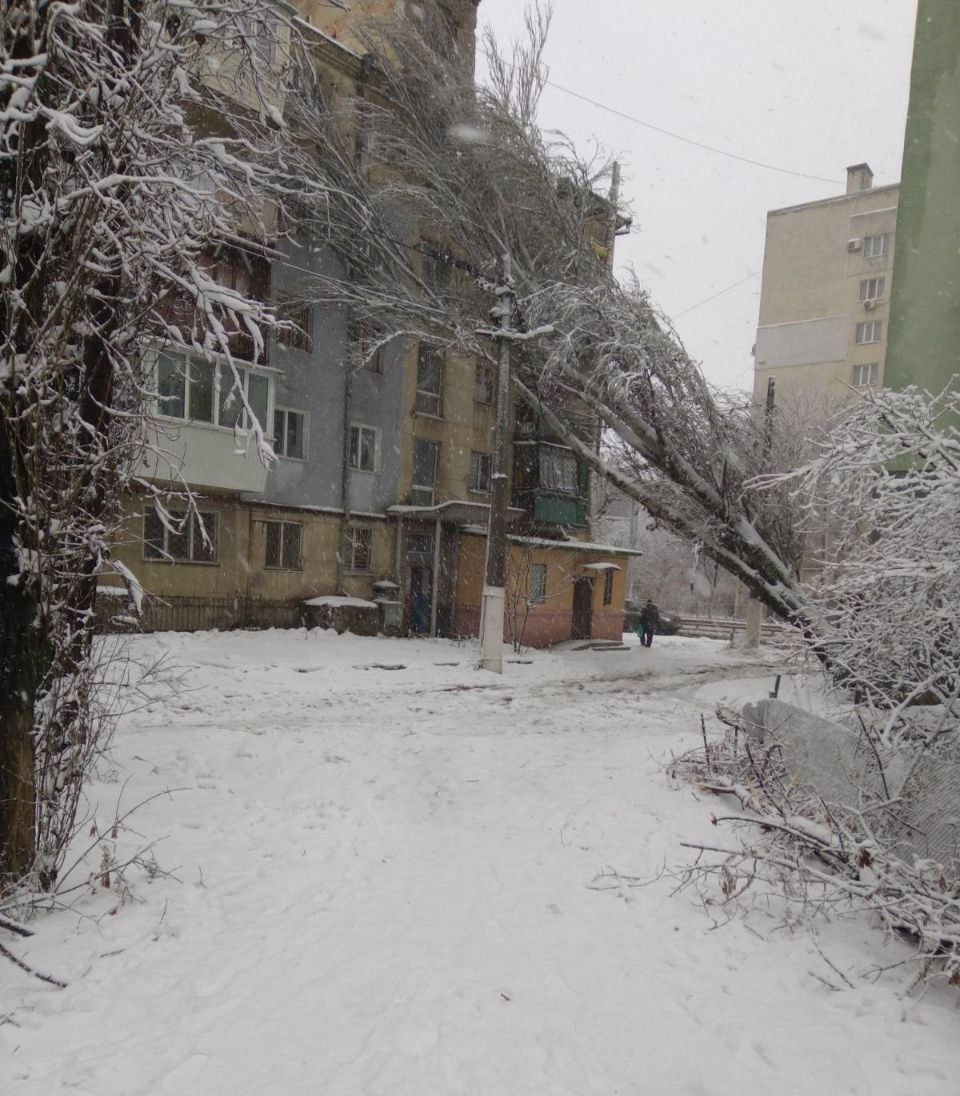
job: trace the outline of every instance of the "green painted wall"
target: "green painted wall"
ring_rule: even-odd
[[[946,387],[953,375],[960,374],[960,2],[956,0],[919,0],[897,225],[889,337],[884,378],[887,387],[902,388],[912,383],[936,393]]]

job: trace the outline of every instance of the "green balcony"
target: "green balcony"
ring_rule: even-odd
[[[535,494],[534,516],[537,523],[578,528],[585,528],[588,523],[587,503],[585,499],[570,495],[548,494],[538,490]]]

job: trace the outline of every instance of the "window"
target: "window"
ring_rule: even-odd
[[[350,338],[357,348],[362,368],[373,373],[382,374],[384,370],[384,361],[386,348],[389,341],[384,330],[372,320],[355,320],[351,322]]]
[[[479,362],[476,369],[474,398],[475,402],[485,404],[495,404],[497,395],[497,370],[488,363]]]
[[[863,364],[857,364],[852,367],[852,384],[856,386],[877,385],[879,378],[879,364],[878,362]]]
[[[291,325],[277,328],[276,335],[278,343],[286,348],[308,353],[312,350],[312,308],[308,302],[289,300],[278,302],[277,311],[278,317],[284,324]]]
[[[169,513],[169,527],[162,520],[155,508],[144,511],[143,558],[149,560],[172,562],[217,563],[218,517],[217,512],[173,511]]]
[[[471,455],[469,487],[471,491],[485,493],[491,491],[491,479],[493,464],[492,454],[483,452],[472,451]]]
[[[352,469],[371,473],[379,471],[380,461],[380,431],[375,428],[358,424],[351,426],[350,437],[350,451],[349,464]]]
[[[613,598],[614,572],[613,567],[604,571],[603,605],[608,606],[612,604]]]
[[[213,402],[214,374],[212,362],[177,359],[161,353],[158,359],[157,376],[158,403],[160,412],[171,417],[203,422],[213,422]]]
[[[160,413],[176,418],[186,418],[186,390],[184,364],[161,353],[158,359],[157,370],[158,380],[157,385],[158,397],[158,406]]]
[[[302,527],[300,523],[281,521],[266,521],[265,526],[265,567],[292,570],[300,570],[302,566],[301,558],[302,536]]]
[[[439,443],[415,438],[414,443],[412,484],[411,489],[411,502],[415,505],[432,506],[434,502],[439,452]]]
[[[273,447],[277,456],[293,459],[301,460],[305,459],[305,413],[277,407],[274,412],[274,438]]]
[[[185,359],[162,353],[157,358],[157,380],[158,412],[168,417],[232,428],[239,426],[249,430],[253,424],[243,405],[243,395],[262,428],[266,429],[270,394],[270,379],[242,366],[236,367],[236,371],[224,362],[217,367],[212,362],[190,357]]]
[[[881,235],[869,235],[864,238],[863,252],[864,258],[872,258],[887,257],[889,250],[889,234],[883,234]]]
[[[874,278],[866,279],[860,281],[859,290],[859,302],[878,300],[884,296],[885,288],[885,277],[882,276]]]
[[[251,50],[254,58],[262,65],[270,65],[274,60],[275,56],[277,32],[277,17],[275,13],[266,12],[255,15],[240,15],[242,32],[246,47]]]
[[[533,564],[531,570],[530,591],[529,604],[542,604],[546,599],[546,591],[547,565],[543,564]]]
[[[234,428],[239,426],[245,429],[251,429],[253,425],[247,412],[243,406],[241,390],[258,422],[263,429],[268,421],[267,417],[269,397],[269,378],[238,367],[239,384],[233,368],[223,362],[218,369],[218,425]]]
[[[876,343],[881,340],[882,322],[878,320],[873,321],[867,321],[856,325],[855,341],[857,345],[862,344]]]
[[[355,528],[348,531],[349,559],[349,570],[356,572],[369,573],[372,568],[372,530],[368,528]]]
[[[572,451],[558,446],[541,446],[540,451],[540,487],[546,490],[574,494],[578,492],[578,472],[576,459]]]
[[[457,17],[446,5],[441,3],[439,6],[439,11],[444,29],[450,40],[455,46],[459,37],[460,24]]]
[[[421,343],[418,352],[416,395],[414,411],[436,417],[442,416],[441,391],[443,356],[442,349],[433,345]]]
[[[449,254],[425,242],[421,242],[420,249],[423,280],[431,290],[440,295],[445,294],[449,287],[451,263]]]
[[[433,534],[427,533],[409,533],[407,536],[407,549],[408,553],[414,553],[432,556],[434,549],[434,541]]]

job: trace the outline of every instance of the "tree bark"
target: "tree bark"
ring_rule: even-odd
[[[31,867],[35,853],[34,708],[42,658],[35,625],[38,608],[28,590],[15,580],[19,578],[19,559],[15,540],[16,520],[11,504],[15,493],[10,450],[4,422],[0,437],[0,895],[8,880],[19,877]]]

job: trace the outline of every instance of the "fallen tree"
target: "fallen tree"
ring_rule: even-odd
[[[886,713],[877,731],[884,742],[896,740],[903,712],[917,704],[936,706],[944,717],[934,735],[956,727],[960,694],[960,433],[960,392],[955,384],[935,397],[915,389],[872,393],[834,422],[834,431],[812,458],[783,473],[762,475],[756,486],[792,491],[801,530],[827,529],[828,534],[808,603],[817,638],[817,648],[833,669],[835,677],[850,687],[863,702]]]
[[[781,619],[809,628],[799,570],[802,547],[791,493],[758,491],[753,481],[760,472],[788,468],[781,444],[742,400],[728,400],[710,387],[668,323],[637,284],[616,282],[611,270],[613,235],[626,219],[615,194],[607,196],[613,165],[601,157],[581,157],[566,139],[540,131],[535,114],[546,76],[542,60],[550,13],[538,7],[527,15],[528,40],[506,55],[489,34],[484,44],[490,83],[481,88],[452,56],[443,32],[397,22],[367,31],[369,88],[353,102],[325,110],[322,88],[305,57],[299,86],[313,89],[286,118],[304,153],[303,178],[314,177],[317,197],[304,196],[300,211],[302,232],[322,238],[345,260],[350,277],[304,277],[304,296],[349,307],[356,321],[373,329],[369,353],[391,338],[413,338],[495,363],[488,316],[501,256],[509,252],[522,323],[539,338],[517,343],[513,380],[518,398],[533,408],[549,432],[666,526],[699,543],[701,551],[737,577]],[[617,441],[615,460],[598,449],[599,429]]]
[[[735,711],[720,709],[717,714],[726,728],[723,737],[676,758],[669,773],[731,803],[730,809],[712,816],[719,833],[716,841],[683,843],[697,854],[691,864],[677,871],[681,887],[694,887],[708,910],[731,916],[759,900],[771,912],[770,896],[786,923],[842,916],[873,916],[885,929],[914,941],[914,983],[935,978],[960,986],[960,847],[946,811],[960,781],[960,756],[956,743],[940,742],[934,755],[921,735],[893,746],[879,744],[870,725],[840,726],[772,701]]]

